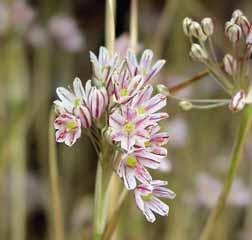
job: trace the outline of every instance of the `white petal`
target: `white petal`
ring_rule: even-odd
[[[77,97],[81,99],[82,99],[85,95],[84,89],[81,81],[79,78],[75,78],[73,84],[74,92]]]

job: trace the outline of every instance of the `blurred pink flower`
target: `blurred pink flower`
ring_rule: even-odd
[[[48,34],[44,28],[42,26],[38,25],[33,25],[29,30],[26,37],[28,42],[33,46],[36,47],[40,47],[45,46],[48,40]]]
[[[79,29],[76,22],[73,18],[69,16],[60,15],[58,16],[54,16],[50,19],[48,29],[49,27],[49,32],[54,39],[59,43],[62,48],[66,50],[71,52],[75,52],[79,51],[83,48],[85,43],[84,38]]]

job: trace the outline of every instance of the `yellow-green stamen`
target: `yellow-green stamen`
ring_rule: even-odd
[[[81,99],[80,98],[76,98],[74,101],[74,106],[76,107],[80,106],[81,102]]]
[[[76,124],[74,120],[71,120],[67,121],[67,122],[66,126],[68,130],[71,130],[75,128],[76,126]]]
[[[130,122],[129,122],[125,124],[124,127],[125,132],[129,133],[133,131],[134,129],[134,125]]]
[[[143,106],[139,106],[137,109],[137,113],[140,115],[145,113],[145,108]]]

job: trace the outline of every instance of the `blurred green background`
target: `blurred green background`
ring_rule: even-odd
[[[56,86],[69,86],[77,75],[84,82],[91,77],[91,65],[89,61],[89,50],[97,52],[100,46],[104,45],[104,33],[105,1],[99,0],[1,0],[0,5],[0,240],[32,240],[53,239],[51,193],[49,181],[48,152],[48,136],[49,114],[53,101],[56,97],[55,92]],[[166,166],[158,174],[160,178],[168,179],[170,187],[177,193],[177,198],[170,202],[170,216],[159,219],[153,224],[148,224],[135,206],[133,195],[128,196],[114,240],[150,240],[154,239],[175,240],[191,240],[196,239],[220,191],[227,168],[240,115],[232,113],[225,108],[211,110],[182,112],[174,100],[169,100],[167,110],[171,117],[163,127],[169,132],[171,137],[168,145],[169,159]],[[224,22],[228,20],[234,9],[239,8],[252,20],[252,0],[214,0],[210,1],[196,0],[139,0],[139,41],[140,49],[151,48],[155,53],[157,58],[165,58],[167,62],[158,80],[167,86],[172,86],[197,74],[203,67],[191,61],[188,56],[189,43],[182,30],[182,19],[187,16],[199,20],[204,17],[212,17],[215,24],[215,32],[214,39],[218,57],[222,58],[224,52],[228,49],[223,32]],[[91,239],[94,183],[97,159],[93,147],[86,137],[82,137],[72,148],[57,144],[61,197],[65,235],[65,239],[78,240]],[[214,240],[252,240],[252,201],[251,197],[252,179],[251,175],[252,165],[252,138],[250,137],[238,176],[230,194],[227,208],[216,228]],[[180,92],[177,96],[187,98],[226,98],[225,94],[210,77],[205,79]],[[116,18],[116,32],[118,48],[127,45],[129,26],[129,11],[130,1],[117,1]]]

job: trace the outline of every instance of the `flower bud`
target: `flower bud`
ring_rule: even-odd
[[[185,111],[188,111],[192,109],[193,107],[192,103],[189,101],[184,100],[179,102],[179,106]]]
[[[247,36],[246,42],[248,45],[252,45],[252,25],[249,30],[249,32]]]
[[[231,76],[235,74],[237,70],[237,63],[236,59],[234,59],[232,55],[228,54],[226,54],[223,59],[224,67],[225,72],[230,75],[231,75]]]
[[[236,24],[231,22],[227,22],[225,26],[225,30],[226,34],[230,41],[234,43],[240,40],[240,39],[242,35],[242,30],[240,26]]]
[[[205,41],[207,38],[207,37],[204,33],[201,26],[198,22],[193,21],[190,25],[190,33],[196,38],[201,41]]]
[[[241,111],[244,107],[246,103],[245,100],[245,94],[244,90],[241,90],[238,92],[233,96],[229,105],[229,109],[234,112],[236,112]]]
[[[199,61],[203,61],[208,59],[208,55],[206,51],[198,44],[194,43],[194,45],[193,43],[191,47],[190,56],[191,56],[193,60]]]
[[[232,18],[234,18],[234,19],[240,16],[244,15],[242,11],[239,9],[235,10],[232,14]]]
[[[186,17],[185,19],[184,17],[183,24],[183,30],[186,36],[190,36],[191,35],[190,32],[190,26],[192,22],[193,22],[191,18]]]
[[[213,22],[211,18],[206,18],[202,19],[201,23],[202,29],[204,33],[206,36],[210,36],[212,35],[214,30],[214,26]]]
[[[251,25],[249,21],[246,16],[242,15],[243,16],[239,16],[235,19],[235,23],[241,27],[242,31],[245,34],[243,35],[247,35],[249,33],[250,25]]]
[[[160,93],[166,96],[170,96],[170,94],[169,90],[166,86],[162,84],[158,84],[156,87],[158,93]]]

